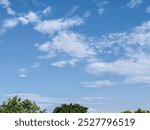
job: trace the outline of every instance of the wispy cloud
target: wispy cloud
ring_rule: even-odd
[[[127,3],[127,7],[132,8],[136,7],[137,6],[138,6],[143,3],[143,0],[131,0]]]
[[[52,7],[47,7],[41,12],[45,15],[50,14],[52,9],[50,8]]]
[[[34,23],[39,21],[39,15],[38,17],[37,13],[30,11],[29,10],[28,14],[23,15],[19,17],[18,18],[19,21],[24,25],[25,25],[29,23]]]
[[[7,19],[3,21],[3,28],[8,29],[8,28],[12,28],[16,26],[17,26],[18,22],[17,18],[12,18],[14,19]]]
[[[70,16],[74,14],[79,8],[80,7],[76,5],[76,6],[73,7],[71,11],[68,11],[70,12],[66,15],[69,16]]]
[[[0,31],[2,33],[3,33],[10,29],[15,27],[20,23],[24,25],[26,25],[30,23],[35,23],[39,21],[39,15],[38,17],[37,13],[31,11],[27,14],[24,14],[17,17],[11,18],[9,19],[5,19],[2,24]]]
[[[100,100],[114,100],[114,98],[103,97],[95,96],[97,97],[93,96],[95,97],[91,96],[87,96],[89,97],[83,97],[80,99],[89,100],[87,101]]]
[[[26,78],[28,76],[25,74],[21,74],[20,73],[19,78]]]
[[[75,65],[78,61],[78,59],[72,59],[68,60],[64,60],[56,62],[51,63],[52,66],[57,67],[63,67],[67,65],[75,66]]]
[[[92,88],[96,88],[109,87],[115,85],[114,83],[108,80],[96,80],[98,81],[94,81],[90,82],[92,81],[88,82],[84,82],[81,84],[85,87]]]
[[[98,11],[99,15],[102,15],[103,14],[105,10],[104,6],[108,4],[108,1],[101,1],[93,0],[93,1],[96,5],[98,7]]]
[[[21,69],[18,69],[19,78],[27,78],[27,69],[23,68],[19,68]]]
[[[135,60],[118,60],[114,62],[110,63],[102,62],[97,62],[89,64],[87,68],[87,71],[91,73],[103,73],[107,72],[116,74],[121,75],[127,77],[127,81],[132,83],[135,82],[135,83],[139,82],[144,83],[148,83],[149,78],[150,74],[149,71],[150,61],[150,57],[145,56],[141,57],[143,56],[139,57]],[[141,79],[137,81],[135,79]]]
[[[0,0],[0,5],[4,6],[2,7],[6,9],[7,13],[11,15],[15,15],[15,11],[11,9],[11,2],[10,4],[9,0]]]
[[[61,32],[53,38],[50,42],[46,42],[46,43],[39,45],[35,45],[38,47],[39,51],[43,51],[43,52],[47,53],[46,57],[52,57],[62,53],[63,55],[63,53],[68,55],[72,57],[73,58],[77,59],[80,58],[84,58],[92,56],[96,54],[93,49],[88,46],[88,40],[83,37],[82,36],[82,35],[74,33],[70,31],[63,31]]]
[[[58,67],[62,67],[66,65],[68,63],[64,60],[60,61],[51,63],[52,66]]]
[[[125,81],[125,83],[130,84],[146,84],[150,85],[150,75],[145,75],[147,76],[143,75],[145,76],[138,76],[127,78]]]
[[[0,29],[0,34],[2,34],[6,32],[8,30],[17,26],[19,22],[18,22],[17,18],[13,18],[11,19],[5,19],[2,23],[2,25]]]
[[[42,33],[47,34],[54,34],[56,32],[61,31],[65,29],[67,29],[71,27],[78,26],[84,23],[82,19],[78,17],[74,17],[74,18],[65,19],[59,18],[61,19],[51,20],[47,20],[41,21],[35,26],[35,30],[36,30]]]
[[[107,35],[102,36],[98,41],[96,45],[97,51],[98,54],[103,56],[104,55],[109,57],[110,55],[114,55],[114,59],[111,61],[104,61],[106,60],[102,57],[98,59],[100,60],[90,62],[86,69],[89,72],[95,74],[101,73],[102,74],[107,73],[122,76],[127,79],[126,80],[122,82],[129,83],[139,83],[148,84],[149,82],[149,78],[150,74],[148,70],[149,70],[150,62],[150,55],[149,51],[145,51],[145,47],[146,49],[150,44],[149,45],[150,37],[150,21],[146,21],[142,24],[134,28],[130,31],[129,32],[117,33],[111,33]],[[138,79],[138,81],[135,80]]]

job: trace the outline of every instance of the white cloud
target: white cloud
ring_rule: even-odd
[[[64,19],[60,18],[62,19],[51,20],[47,20],[41,21],[35,26],[35,30],[36,30],[42,33],[47,34],[54,34],[55,32],[70,28],[71,27],[75,26],[79,26],[79,25],[83,24],[83,20],[81,18],[77,17],[68,19]]]
[[[67,60],[67,63],[70,65],[75,66],[75,64],[80,60],[76,59],[69,59],[71,60]]]
[[[145,13],[150,13],[150,6],[147,6],[145,10],[147,12]]]
[[[99,15],[102,15],[104,13],[105,9],[103,8],[99,8],[98,11]]]
[[[9,19],[5,19],[3,22],[2,27],[0,30],[1,33],[3,33],[7,31],[9,29],[15,27],[20,23],[24,25],[31,23],[35,22],[33,23],[35,23],[39,21],[39,16],[35,13],[31,11],[27,14],[25,14],[21,16]]]
[[[30,11],[27,15],[23,16],[30,22],[38,22],[39,18],[37,14],[34,12]]]
[[[12,18],[14,19],[7,19],[3,21],[3,28],[5,29],[12,28],[18,25],[18,21],[17,18]]]
[[[10,4],[11,3],[7,0],[0,0],[0,4],[1,4],[8,7]]]
[[[19,68],[21,69],[18,69],[19,78],[27,78],[28,74],[27,76],[27,69],[23,68]]]
[[[101,38],[99,39],[97,39],[97,43],[96,43],[95,47],[101,56],[103,54],[108,55],[112,54],[114,55],[118,55],[119,57],[119,58],[128,58],[134,57],[139,54],[144,53],[149,54],[149,52],[145,52],[144,50],[145,46],[149,46],[150,44],[150,21],[145,21],[143,24],[134,28],[130,31],[128,32],[116,33],[112,33],[101,36]],[[122,57],[121,57],[120,56],[124,56]]]
[[[97,62],[89,64],[87,68],[87,71],[94,74],[100,73],[104,73],[108,72],[109,73],[113,73],[118,75],[127,77],[127,81],[125,82],[132,82],[138,83],[136,82],[143,83],[148,83],[149,81],[150,71],[149,73],[150,60],[150,56],[140,56],[136,58],[138,59],[132,60],[134,59],[122,60],[118,60],[114,62],[109,63],[103,62]]]
[[[3,34],[4,33],[9,29],[13,28],[17,26],[19,22],[18,22],[17,18],[13,18],[11,19],[6,19],[4,20],[0,29],[0,34]]]
[[[36,13],[35,13],[31,11],[24,17],[26,18],[30,21],[28,22],[37,22],[39,18]]]
[[[13,10],[9,7],[7,7],[7,13],[11,15],[15,15],[16,14],[14,10]]]
[[[80,58],[84,58],[96,55],[96,54],[88,45],[88,41],[83,37],[79,34],[78,34],[71,32],[65,31],[63,31],[61,32],[53,38],[51,42],[47,42],[43,44],[37,46],[40,52],[41,51],[42,51],[48,54],[45,56],[48,57],[55,56],[59,54],[64,53],[76,59]]]
[[[136,43],[142,46],[146,44],[150,44],[149,39],[150,41],[150,21],[147,21],[142,24],[142,25],[137,27],[133,29],[133,31],[129,36],[129,37],[128,43],[131,44],[129,43],[133,44],[137,44]]]
[[[95,3],[98,8],[98,12],[100,16],[101,15],[103,14],[105,10],[104,6],[108,4],[108,1],[98,1],[94,0],[93,2]]]
[[[60,61],[51,63],[52,66],[58,67],[62,67],[66,65],[67,64],[65,60]]]
[[[46,8],[41,12],[46,15],[46,14],[50,14],[51,12],[51,7],[48,7]]]
[[[39,20],[39,15],[38,17],[37,13],[30,11],[29,10],[28,14],[25,14],[19,17],[18,18],[19,21],[24,25],[28,24],[29,23],[37,23]]]
[[[39,48],[38,49],[38,50],[44,52],[48,52],[50,47],[51,47],[50,44],[50,42],[46,42],[46,43],[40,45],[36,44],[34,45]]]
[[[150,84],[150,75],[148,76],[141,76],[135,77],[137,76],[128,78],[125,80],[125,83],[132,84],[140,84],[140,83],[144,84],[142,83],[146,84]]]
[[[14,11],[10,8],[11,4],[10,4],[9,0],[0,0],[0,3],[3,7],[4,8],[6,9],[7,13],[11,15],[15,15],[15,11]]]
[[[96,81],[88,82],[84,82],[81,84],[85,87],[92,88],[96,88],[109,87],[114,85],[114,83],[108,80],[98,80]]]
[[[87,71],[88,71],[92,73],[109,72],[113,72],[118,74],[121,75],[130,76],[128,77],[133,76],[150,75],[150,72],[148,71],[150,64],[150,57],[142,56],[144,57],[139,57],[135,60],[131,59],[130,61],[130,59],[126,60],[116,60],[118,61],[108,63],[104,62],[97,62],[89,64],[88,68],[87,66]]]
[[[29,22],[30,21],[26,18],[21,16],[21,17],[18,18],[19,21],[24,25],[28,24]]]
[[[25,72],[28,71],[24,68],[21,68],[17,71],[21,72]]]
[[[88,101],[99,100],[114,100],[114,98],[102,97],[96,96],[92,97],[94,96],[90,96],[86,97],[82,97],[81,99],[88,100]]]
[[[69,60],[64,60],[56,62],[51,63],[52,66],[57,67],[65,67],[63,66],[67,65],[75,66],[76,62],[78,62],[78,59],[71,59]]]
[[[150,46],[150,21],[146,21],[142,24],[134,28],[130,31],[129,32],[117,33],[112,33],[102,36],[98,41],[97,39],[97,43],[95,47],[99,56],[100,56],[100,59],[96,61],[91,61],[88,65],[86,69],[89,72],[95,74],[100,74],[98,73],[105,74],[103,73],[118,75],[123,77],[126,78],[125,83],[139,83],[148,84],[149,82],[149,78],[150,74],[149,70],[150,62],[150,52],[146,50],[148,50]],[[107,59],[102,56],[106,57],[106,56],[110,57],[110,54],[114,59],[110,61],[106,60]]]
[[[144,2],[141,0],[130,0],[128,4],[126,5],[130,8],[133,8],[137,6],[138,6]]]
[[[21,74],[20,73],[19,78],[26,78],[28,76],[25,74]]]

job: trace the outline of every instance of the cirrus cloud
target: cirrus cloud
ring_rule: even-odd
[[[42,33],[47,34],[54,34],[55,32],[70,28],[71,27],[78,26],[84,23],[82,19],[78,17],[74,17],[76,18],[63,19],[63,18],[52,20],[47,20],[41,21],[34,27],[35,29],[36,30]]]

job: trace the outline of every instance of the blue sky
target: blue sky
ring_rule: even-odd
[[[81,104],[88,107],[90,112],[119,112],[125,109],[135,110],[136,108],[150,109],[149,103],[150,97],[149,93],[150,91],[150,21],[150,1],[146,0],[68,0],[0,0],[0,86],[0,102],[10,97],[17,95],[23,98],[28,98],[39,104],[43,108],[47,108],[50,112],[57,106],[63,103],[68,103],[72,102]]]

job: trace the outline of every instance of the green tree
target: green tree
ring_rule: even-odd
[[[128,110],[126,110],[122,112],[120,113],[132,113],[132,111]]]
[[[150,113],[150,110],[143,110],[140,108],[138,109],[137,110],[133,112],[129,110],[126,110],[120,113]]]
[[[74,104],[70,103],[72,104],[63,104],[59,107],[56,107],[53,111],[53,113],[87,113],[88,108],[80,105],[81,104]]]
[[[139,108],[140,109],[138,109],[133,113],[150,113],[150,111],[148,110],[143,110]]]
[[[0,105],[0,113],[42,113],[46,111],[47,110],[41,110],[39,106],[38,105],[37,106],[35,102],[31,102],[31,101],[27,99],[23,100],[20,99],[22,98],[20,98],[16,96],[11,99],[12,98],[10,98],[2,103],[2,105]]]

